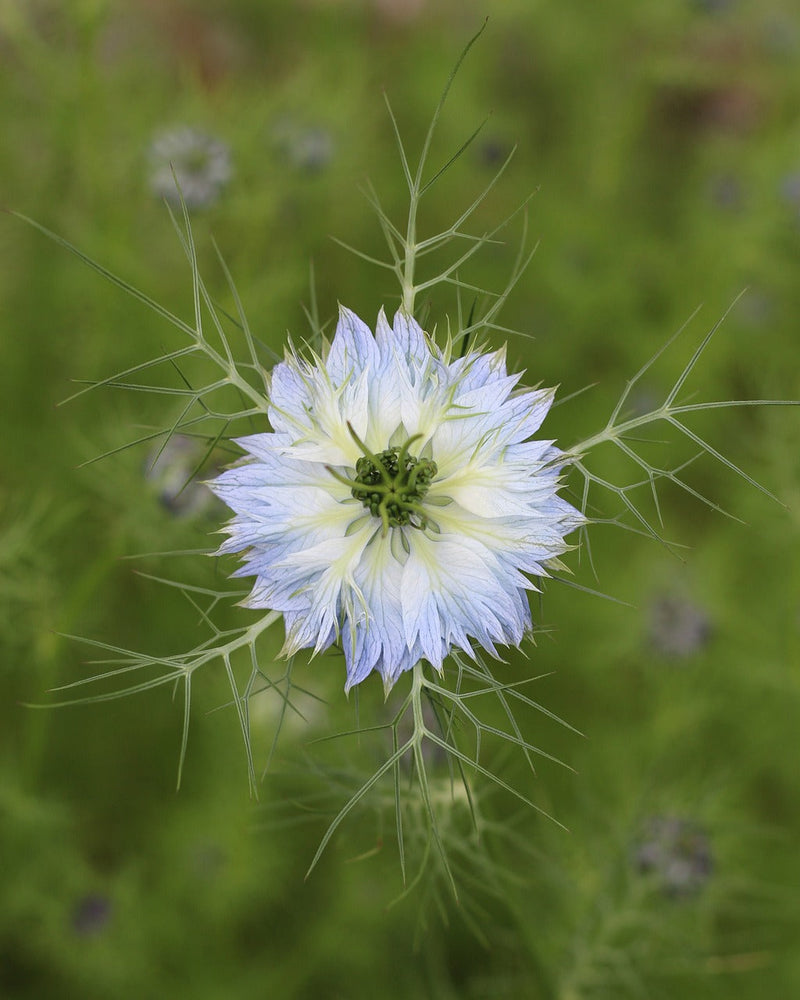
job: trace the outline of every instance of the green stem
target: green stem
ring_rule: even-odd
[[[229,657],[240,649],[252,646],[261,633],[277,621],[281,616],[280,612],[270,611],[261,617],[249,627],[240,632],[234,638],[223,644],[206,650],[184,665],[183,672],[188,675],[208,663],[220,658]]]
[[[664,406],[641,416],[634,417],[618,425],[608,425],[600,432],[574,446],[563,454],[569,460],[580,460],[585,454],[604,442],[619,439],[635,429],[668,417],[670,410]]]
[[[416,220],[418,204],[418,194],[416,187],[411,193],[406,236],[404,247],[405,253],[403,265],[403,273],[401,282],[402,288],[402,309],[409,317],[413,316],[417,289],[414,283],[415,267],[417,249],[416,240]]]
[[[410,698],[413,708],[414,730],[413,740],[414,744],[421,745],[425,732],[425,726],[422,707],[422,693],[427,686],[424,677],[422,660],[414,664]]]

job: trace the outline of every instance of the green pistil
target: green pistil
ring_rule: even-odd
[[[416,457],[407,451],[413,438],[400,448],[393,447],[374,455],[365,453],[356,463],[356,476],[351,488],[352,496],[362,502],[372,515],[381,519],[385,528],[409,525],[421,528],[425,526],[426,519],[420,504],[437,472],[437,466],[434,460]]]

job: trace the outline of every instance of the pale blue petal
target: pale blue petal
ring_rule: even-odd
[[[447,361],[414,320],[400,310],[390,325],[381,310],[374,335],[355,314],[343,307],[326,361],[310,363],[291,353],[272,373],[269,416],[274,431],[239,439],[246,458],[216,478],[211,488],[234,511],[219,552],[242,554],[236,577],[255,577],[248,606],[278,610],[284,617],[287,654],[306,647],[316,654],[338,641],[344,653],[347,689],[378,672],[387,688],[423,658],[440,671],[449,652],[458,648],[471,657],[479,646],[495,657],[502,646],[519,644],[532,625],[527,593],[555,558],[569,547],[565,537],[585,522],[579,512],[558,495],[561,454],[549,440],[532,440],[552,402],[552,390],[519,390],[519,375],[507,373],[504,350]],[[421,433],[414,447],[433,457],[440,467],[430,490],[430,518],[437,531],[392,527],[384,537],[382,526],[330,471],[351,479],[360,451],[349,427],[376,452]]]
[[[372,331],[350,309],[340,306],[338,322],[335,335],[325,362],[326,369],[334,385],[339,386],[349,379],[376,365],[378,361],[379,354]]]

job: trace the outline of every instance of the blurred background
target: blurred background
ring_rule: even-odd
[[[489,748],[494,768],[567,826],[569,833],[477,783],[483,838],[476,846],[457,802],[448,807],[461,896],[456,904],[434,864],[403,899],[390,792],[343,825],[310,880],[302,877],[352,778],[375,765],[367,742],[319,752],[307,740],[354,724],[336,656],[298,667],[321,701],[309,700],[306,726],[287,725],[257,803],[249,797],[245,759],[225,676],[199,676],[183,784],[175,793],[183,705],[165,689],[106,704],[40,710],[52,688],[87,675],[87,650],[62,632],[161,654],[186,650],[198,640],[197,613],[137,571],[214,585],[210,560],[126,559],[137,554],[208,548],[225,514],[199,485],[180,490],[198,460],[193,441],[178,439],[155,461],[151,445],[115,452],[124,443],[176,418],[170,400],[105,388],[58,408],[81,379],[96,380],[181,346],[178,332],[24,223],[6,214],[0,217],[0,403],[4,433],[0,478],[0,997],[199,997],[395,998],[788,997],[800,995],[798,711],[800,707],[800,475],[794,410],[718,411],[693,426],[781,500],[777,504],[706,457],[693,468],[692,484],[741,520],[728,519],[675,489],[663,490],[664,535],[688,547],[677,556],[650,540],[601,525],[591,534],[595,571],[572,553],[575,580],[624,604],[556,584],[546,590],[537,647],[498,670],[503,679],[542,674],[529,694],[584,735],[532,711],[522,719],[533,741],[578,772],[543,761],[535,782],[520,760]],[[533,192],[528,228],[540,249],[504,312],[511,364],[564,395],[597,386],[553,411],[545,430],[565,446],[600,430],[628,379],[702,303],[684,338],[637,387],[633,406],[656,406],[706,331],[740,297],[686,389],[701,398],[800,398],[800,13],[792,0],[607,0],[601,4],[531,0],[0,0],[0,205],[35,218],[183,317],[191,318],[191,275],[165,209],[176,164],[193,219],[201,269],[213,293],[227,302],[212,235],[234,276],[254,333],[272,351],[306,335],[310,260],[323,319],[342,301],[369,321],[398,300],[389,276],[349,254],[329,237],[380,255],[381,231],[359,188],[371,180],[391,217],[402,224],[406,194],[383,91],[414,154],[459,51],[490,15],[450,94],[430,162],[440,166],[488,114],[483,130],[422,210],[423,236],[450,222],[518,147],[504,178],[475,216],[474,232],[493,226]],[[521,233],[510,226],[508,244],[487,248],[476,277],[491,289],[504,286]],[[258,697],[252,707],[258,767],[265,764],[278,708]],[[383,712],[379,683],[364,692],[361,724]],[[452,304],[433,296],[428,308],[441,325]],[[278,626],[263,646],[266,661],[282,643]]]

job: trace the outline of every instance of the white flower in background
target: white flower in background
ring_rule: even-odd
[[[165,443],[159,444],[148,457],[145,466],[145,477],[154,486],[160,502],[167,511],[178,517],[188,517],[201,514],[216,502],[206,483],[199,481],[196,477],[196,473],[206,456],[205,442],[179,434],[172,434]]]
[[[507,373],[504,350],[455,358],[432,343],[413,319],[398,311],[392,329],[381,311],[375,335],[353,312],[342,308],[336,333],[326,357],[306,360],[291,351],[272,373],[269,416],[273,430],[238,440],[248,456],[216,479],[211,488],[235,513],[220,553],[244,552],[244,563],[235,575],[257,577],[246,605],[282,612],[286,627],[285,655],[307,647],[318,653],[340,640],[346,660],[348,689],[378,670],[388,690],[402,672],[424,659],[439,669],[451,648],[472,653],[474,642],[496,657],[498,644],[518,645],[532,625],[526,591],[535,588],[529,577],[546,576],[548,563],[568,548],[564,537],[583,522],[582,515],[558,496],[560,451],[549,440],[531,440],[551,406],[554,390],[517,390],[518,375]]]
[[[280,118],[273,127],[272,136],[276,147],[294,168],[312,173],[322,170],[330,164],[334,154],[334,140],[329,130],[321,125],[307,125],[287,115]]]
[[[660,882],[662,890],[669,895],[685,896],[701,890],[710,878],[713,870],[713,858],[710,841],[706,833],[693,821],[673,816],[653,816],[649,821],[636,853],[636,865],[641,873],[654,875]]]
[[[187,206],[197,208],[209,206],[217,200],[221,191],[233,175],[229,147],[220,140],[188,126],[182,126],[159,132],[152,141],[149,154],[151,168],[150,183],[153,193],[174,205],[179,205],[180,201],[176,181]]]
[[[688,599],[677,595],[663,595],[651,603],[649,618],[649,642],[657,652],[665,657],[685,658],[702,649],[710,639],[713,631],[711,622],[705,610]]]

